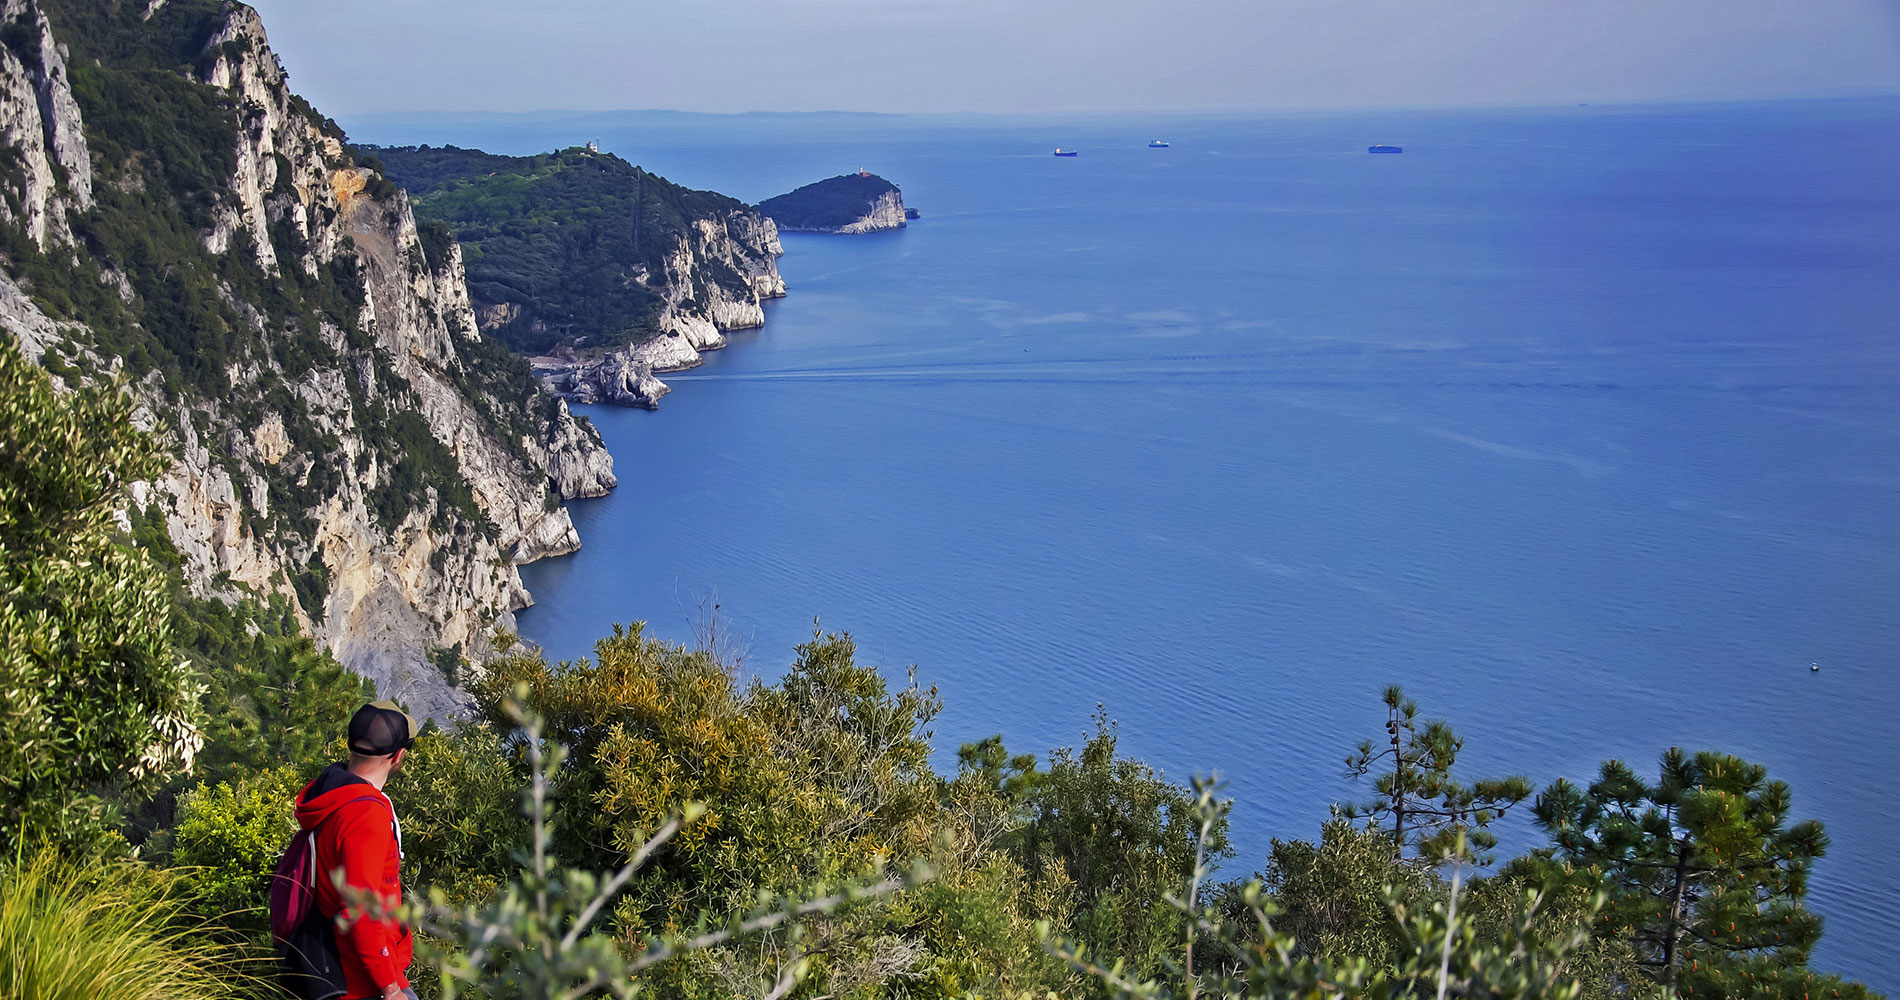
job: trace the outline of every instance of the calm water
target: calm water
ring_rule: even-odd
[[[613,622],[645,618],[660,635],[685,640],[706,594],[751,648],[745,668],[775,677],[813,621],[856,634],[866,658],[898,674],[911,663],[945,694],[939,748],[993,733],[1036,753],[1084,739],[1098,702],[1120,723],[1124,746],[1178,779],[1215,769],[1231,778],[1240,873],[1261,866],[1269,837],[1312,837],[1331,803],[1361,794],[1338,771],[1352,743],[1380,732],[1379,688],[1394,680],[1466,735],[1470,770],[1586,779],[1610,756],[1652,766],[1664,747],[1719,748],[1767,764],[1833,837],[1811,897],[1830,925],[1816,964],[1900,990],[1892,933],[1900,854],[1889,789],[1900,762],[1900,182],[1900,103],[1857,103],[1182,121],[773,118],[390,119],[355,123],[360,140],[445,142],[524,153],[590,139],[679,181],[755,200],[861,165],[895,179],[925,218],[904,232],[866,237],[788,236],[782,266],[792,295],[675,387],[658,413],[594,409],[623,483],[613,497],[570,505],[587,547],[524,571],[540,605],[520,616],[524,632],[560,658],[582,657]],[[1513,849],[1540,841],[1522,819],[1509,826]],[[1367,156],[1372,141],[1405,145],[1401,156]]]

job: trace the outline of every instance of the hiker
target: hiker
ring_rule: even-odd
[[[401,901],[400,827],[389,799],[382,792],[386,779],[401,767],[418,731],[414,721],[392,701],[382,700],[363,706],[352,717],[348,726],[349,760],[330,765],[297,795],[296,817],[301,828],[315,831],[317,910],[327,919],[344,912],[346,927],[335,934],[345,985],[344,1000],[417,1000],[405,973],[413,957],[410,930],[394,921],[367,918],[360,907],[346,907],[333,875],[340,868],[344,885],[375,894],[392,907]]]

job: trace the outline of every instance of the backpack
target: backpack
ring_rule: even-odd
[[[285,989],[302,1000],[332,1000],[347,992],[333,919],[322,914],[317,904],[316,887],[318,880],[316,838],[319,827],[299,830],[290,840],[272,876],[269,898],[270,931],[280,959],[280,974]],[[344,802],[381,801],[381,795],[369,794]]]

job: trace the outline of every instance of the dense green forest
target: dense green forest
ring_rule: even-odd
[[[717,193],[687,189],[614,156],[575,148],[520,158],[455,147],[362,147],[358,149],[365,162],[408,190],[426,241],[441,246],[452,238],[463,246],[470,293],[484,315],[483,329],[521,352],[546,352],[560,345],[613,348],[644,341],[657,333],[669,281],[666,262],[696,219],[718,219],[747,206]],[[745,277],[714,260],[705,262],[711,276],[741,298],[751,292]]]
[[[1105,717],[1081,745],[1034,758],[994,738],[960,748],[953,770],[937,770],[928,728],[941,706],[935,691],[887,681],[842,633],[814,633],[778,679],[745,678],[707,652],[653,639],[636,624],[601,640],[591,660],[555,665],[518,648],[480,670],[475,717],[426,732],[387,789],[403,815],[405,876],[425,931],[417,978],[431,996],[553,997],[638,990],[665,997],[1065,997],[1218,995],[1256,997],[1870,997],[1865,988],[1807,967],[1822,922],[1803,902],[1808,875],[1827,847],[1820,825],[1795,818],[1791,790],[1756,766],[1718,753],[1665,752],[1655,772],[1611,761],[1586,785],[1463,774],[1461,736],[1392,689],[1384,694],[1389,724],[1349,759],[1366,793],[1320,829],[1274,841],[1266,857],[1235,857],[1216,785],[1176,782],[1122,753]],[[262,909],[269,872],[291,831],[294,792],[341,749],[340,732],[368,687],[290,631],[283,605],[202,603],[185,592],[156,512],[132,510],[129,533],[113,514],[161,455],[112,390],[59,391],[7,344],[0,353],[0,708],[9,724],[0,793],[0,995],[25,999],[98,995],[100,977],[154,984],[136,997],[239,997],[271,993]],[[1550,843],[1519,857],[1491,861],[1487,826],[1512,809],[1529,809]],[[60,933],[65,949],[27,946]]]
[[[856,222],[868,213],[878,198],[897,191],[898,187],[882,177],[859,172],[842,175],[812,183],[759,203],[759,210],[782,227],[789,229],[836,229]]]

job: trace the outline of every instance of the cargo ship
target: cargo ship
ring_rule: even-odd
[[[1368,147],[1368,153],[1392,153],[1394,154],[1403,152],[1402,147],[1394,145],[1376,144]]]
[[[1074,157],[1078,155],[1079,151],[1075,150],[1067,150],[1057,147],[1052,155],[1060,157]]]
[[[1169,148],[1170,143],[1158,139],[1154,139],[1148,144],[1148,148],[1154,149],[1163,148]]]

